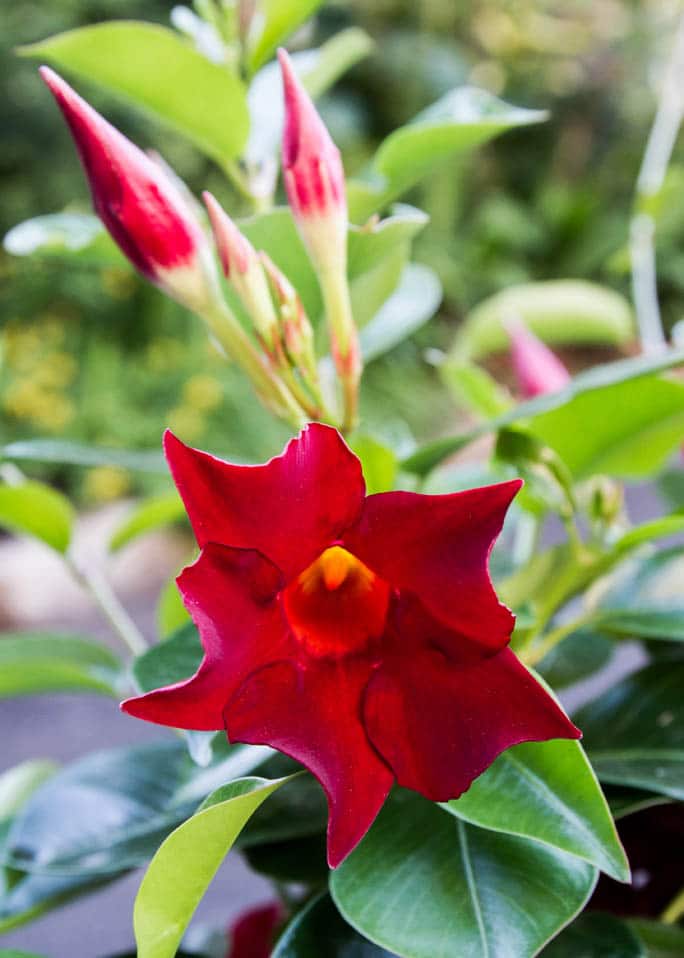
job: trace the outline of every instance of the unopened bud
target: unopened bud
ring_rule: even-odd
[[[511,357],[520,392],[525,399],[563,389],[571,380],[570,373],[558,357],[516,317],[507,320],[505,324],[511,343]]]

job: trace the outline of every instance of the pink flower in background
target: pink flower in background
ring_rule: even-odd
[[[511,359],[521,395],[526,399],[547,393],[560,390],[570,382],[571,375],[559,358],[518,319],[513,319],[506,322],[506,326],[511,342]]]

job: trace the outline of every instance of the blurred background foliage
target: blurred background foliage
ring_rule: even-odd
[[[311,46],[348,24],[361,24],[376,41],[373,55],[353,69],[320,104],[322,112],[344,153],[348,173],[359,171],[380,139],[450,88],[467,82],[483,87],[520,106],[549,109],[550,122],[512,132],[438,172],[406,198],[430,213],[431,223],[415,243],[415,258],[434,267],[447,293],[440,318],[367,371],[364,387],[364,427],[400,442],[404,437],[454,430],[458,414],[428,361],[431,348],[448,349],[457,322],[481,299],[515,282],[566,277],[593,279],[627,294],[629,281],[626,246],[636,177],[653,112],[660,74],[681,5],[673,0],[477,0],[461,4],[447,0],[332,0],[292,44]],[[285,434],[254,402],[239,374],[221,362],[198,322],[125,269],[81,267],[0,254],[0,430],[3,440],[55,435],[110,446],[157,448],[163,427],[171,426],[187,441],[238,457],[261,458],[277,450]],[[18,59],[13,48],[73,27],[114,18],[137,18],[167,23],[174,3],[161,0],[28,0],[0,9],[0,67],[7,89],[0,103],[3,145],[0,155],[0,230],[42,213],[89,208],[87,188],[67,130],[37,76],[35,62]],[[684,315],[684,153],[677,149],[658,211],[658,263],[664,316],[670,326]],[[180,138],[147,123],[139,114],[79,82],[78,89],[139,144],[156,147],[196,192],[205,187],[227,195],[222,174]],[[87,502],[104,501],[163,481],[104,466],[86,471],[52,466],[41,471]],[[241,213],[236,195],[228,209]]]

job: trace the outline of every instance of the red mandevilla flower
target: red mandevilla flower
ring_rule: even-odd
[[[137,269],[171,295],[193,308],[201,308],[215,293],[210,248],[201,226],[189,204],[169,175],[155,162],[102,117],[49,67],[41,67],[41,76],[53,94],[70,128],[90,184],[95,210],[117,244]]]
[[[559,358],[519,320],[511,320],[506,324],[511,342],[511,359],[521,393],[524,398],[532,398],[536,396],[560,390],[570,382],[571,378],[570,374]]]
[[[515,618],[498,600],[488,574],[488,556],[521,480],[440,496],[395,491],[366,497],[360,463],[333,428],[312,423],[280,455],[263,466],[237,466],[188,447],[167,432],[166,455],[203,553],[179,576],[179,587],[201,635],[205,656],[196,674],[187,681],[125,701],[121,708],[141,718],[186,729],[225,730],[231,742],[268,744],[302,762],[321,782],[329,802],[328,857],[332,868],[341,862],[366,833],[395,781],[438,802],[458,797],[503,749],[524,741],[579,737],[580,733],[507,647]]]

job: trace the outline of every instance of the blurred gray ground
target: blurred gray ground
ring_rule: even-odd
[[[97,749],[157,740],[169,732],[121,714],[113,702],[97,695],[42,695],[0,701],[0,772],[30,757],[49,757],[64,763]],[[0,628],[62,630],[97,636],[115,648],[117,643],[84,595],[69,580],[59,559],[33,543],[7,540],[0,543]],[[44,954],[51,958],[100,958],[133,948],[132,909],[142,872],[132,874],[115,884],[0,937],[0,948],[19,948]],[[189,557],[189,545],[184,539],[154,534],[131,546],[113,561],[105,559],[102,548],[126,507],[118,505],[81,521],[75,546],[79,555],[102,566],[106,561],[108,574],[146,635],[154,642],[154,603],[160,587]],[[243,908],[272,898],[269,883],[249,871],[237,854],[230,854],[198,910],[195,921],[225,927]],[[624,644],[604,672],[570,689],[563,697],[566,707],[572,710],[641,664],[644,654],[636,644]],[[628,491],[629,512],[633,521],[643,521],[663,511],[653,490],[636,486]]]

